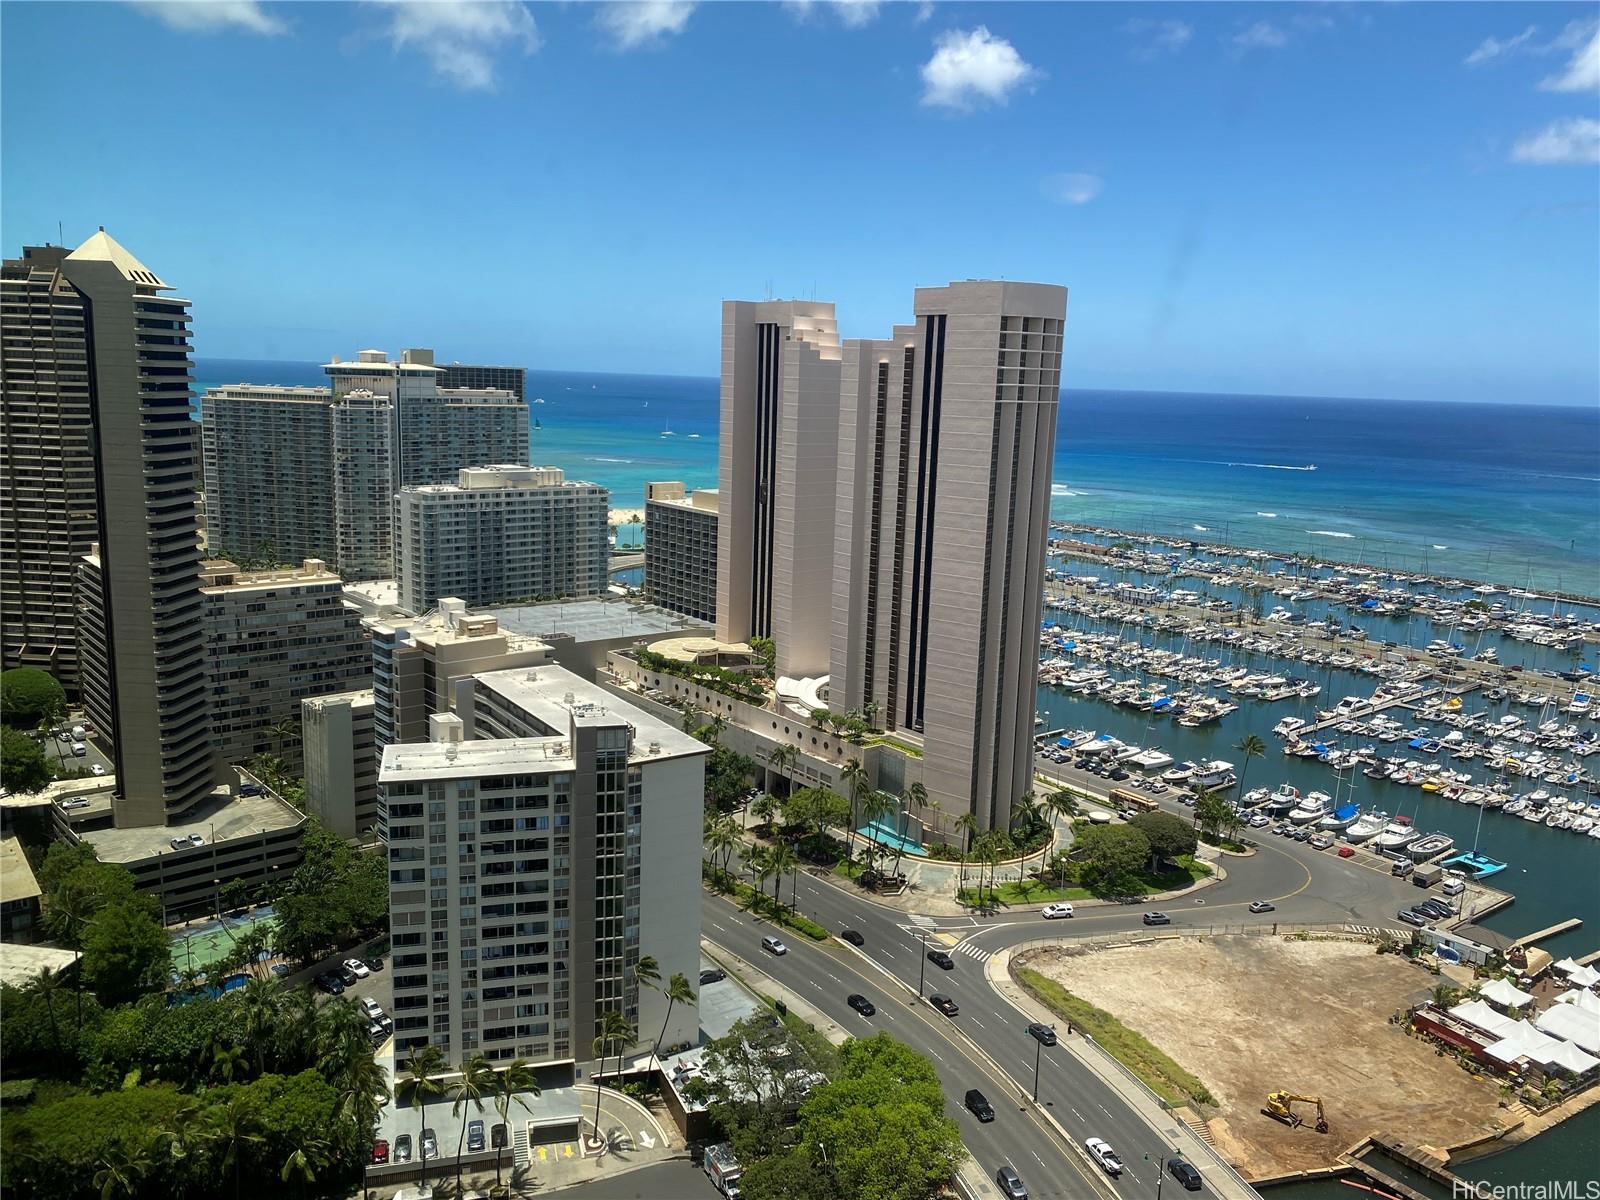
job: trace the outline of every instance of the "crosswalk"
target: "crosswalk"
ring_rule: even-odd
[[[969,940],[960,944],[956,948],[956,952],[975,959],[980,962],[985,962],[993,956],[993,951],[981,948]]]

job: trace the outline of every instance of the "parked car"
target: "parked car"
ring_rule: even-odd
[[[346,987],[353,986],[358,982],[358,976],[348,967],[341,964],[332,968],[329,973],[341,981]]]
[[[342,980],[331,972],[326,972],[315,977],[314,984],[320,990],[329,995],[340,995],[345,991],[345,986]]]
[[[927,951],[926,959],[945,970],[953,970],[955,964],[951,955],[946,950],[935,949]]]
[[[1041,911],[1044,919],[1071,918],[1074,914],[1073,904],[1064,902],[1046,904]]]
[[[1426,927],[1428,923],[1427,918],[1408,909],[1397,911],[1397,918],[1403,922],[1418,927]]]
[[[1275,905],[1270,902],[1257,900],[1259,901],[1252,901],[1248,907],[1249,912],[1256,914],[1265,913],[1275,911]]]
[[[1299,842],[1309,842],[1313,836],[1312,830],[1308,827],[1302,827],[1295,830],[1293,834],[1294,839]]]
[[[410,1162],[412,1158],[412,1138],[410,1134],[401,1134],[395,1139],[393,1151],[393,1161],[398,1164]]]
[[[1144,913],[1142,919],[1144,925],[1148,926],[1167,925],[1171,925],[1171,919],[1169,915],[1162,912],[1154,911]]]
[[[99,763],[91,764],[90,768],[92,776],[103,776],[107,773],[105,767]]]
[[[993,1121],[995,1117],[995,1112],[992,1106],[982,1092],[976,1089],[970,1089],[966,1092],[964,1100],[965,1106],[982,1124]]]
[[[370,970],[362,960],[355,958],[344,960],[343,966],[359,979],[368,977]]]
[[[509,1144],[508,1131],[506,1124],[498,1122],[491,1127],[490,1136],[491,1148],[498,1150],[504,1149]]]
[[[996,1173],[996,1182],[1006,1200],[1029,1200],[1029,1194],[1018,1174],[1014,1169],[1007,1165],[999,1168]]]
[[[424,1162],[438,1157],[439,1152],[435,1133],[432,1128],[423,1128],[421,1135],[421,1151]]]
[[[265,790],[261,784],[247,782],[240,785],[240,795],[246,797],[263,795]]]
[[[864,939],[862,935],[859,931],[852,929],[846,928],[840,930],[839,935],[840,939],[855,946],[859,947],[864,945]]]
[[[787,945],[780,939],[771,935],[762,937],[761,944],[762,949],[777,956],[782,956],[788,953]]]
[[[867,998],[860,994],[850,994],[847,998],[848,1005],[863,1016],[869,1017],[875,1015],[875,1005]]]
[[[703,986],[724,980],[726,976],[725,972],[719,969],[713,968],[701,970],[699,977],[699,984]]]
[[[1180,1157],[1175,1156],[1168,1159],[1167,1170],[1186,1190],[1193,1191],[1201,1190],[1203,1181],[1199,1171],[1192,1165]]]
[[[1328,848],[1333,844],[1333,840],[1329,835],[1323,834],[1319,834],[1310,838],[1309,843],[1312,847],[1320,850]]]
[[[380,972],[385,968],[381,957],[370,957],[362,960],[365,966],[372,972]]]
[[[388,1141],[384,1139],[378,1139],[374,1142],[370,1162],[375,1165],[388,1164],[390,1156],[390,1147]]]
[[[958,1005],[950,998],[939,993],[935,993],[929,996],[930,1005],[945,1015],[953,1018],[959,1011]]]
[[[1352,846],[1347,845],[1339,847],[1338,856],[1342,858],[1349,858],[1354,856],[1355,851]]]
[[[1124,1169],[1121,1161],[1108,1143],[1098,1137],[1089,1137],[1084,1144],[1086,1149],[1107,1174],[1113,1177],[1119,1177]]]
[[[467,1150],[471,1152],[482,1151],[485,1147],[485,1123],[480,1119],[476,1119],[468,1123],[466,1133]]]
[[[190,844],[186,835],[182,837],[174,837],[169,840],[169,845],[172,849],[177,850],[188,849]]]
[[[1045,1046],[1053,1046],[1057,1044],[1057,1037],[1054,1027],[1042,1022],[1032,1022],[1027,1027],[1027,1032]]]
[[[371,997],[366,997],[361,1000],[360,1005],[362,1011],[369,1020],[376,1021],[383,1015],[384,1011],[378,1001]]]

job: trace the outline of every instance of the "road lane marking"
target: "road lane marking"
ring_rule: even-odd
[[[969,1019],[972,1024],[978,1026],[979,1028],[983,1028],[982,1022],[974,1016],[969,1016]]]
[[[1084,1115],[1072,1106],[1071,1110],[1076,1118],[1081,1122],[1085,1121]]]

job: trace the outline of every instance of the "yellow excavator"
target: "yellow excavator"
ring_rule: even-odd
[[[1274,1091],[1267,1095],[1267,1106],[1261,1110],[1262,1114],[1277,1120],[1291,1127],[1298,1127],[1305,1124],[1305,1120],[1292,1109],[1295,1103],[1315,1104],[1316,1108],[1316,1131],[1320,1133],[1328,1133],[1329,1127],[1325,1114],[1323,1103],[1320,1097],[1296,1094],[1285,1091]]]

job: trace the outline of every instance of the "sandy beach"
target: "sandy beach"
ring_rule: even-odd
[[[609,509],[609,524],[616,525],[634,523],[642,523],[645,515],[644,507],[614,507]]]

